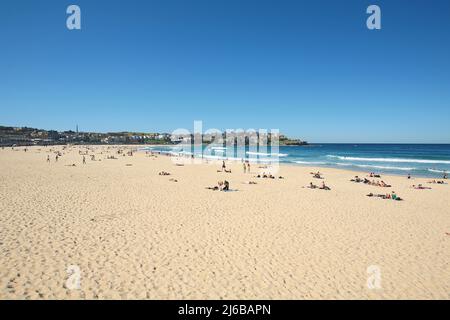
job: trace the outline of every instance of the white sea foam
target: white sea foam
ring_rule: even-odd
[[[228,148],[224,147],[211,147],[212,150],[225,150]]]
[[[203,155],[203,158],[211,160],[222,160],[237,161],[241,161],[242,159],[243,158],[229,157],[217,155]],[[266,158],[252,159],[246,159],[246,161],[252,162],[256,162],[271,163],[276,162],[274,159]]]
[[[353,157],[339,156],[333,155],[327,155],[327,157],[336,158],[340,160],[349,161],[357,161],[378,162],[384,162],[417,163],[422,163],[443,164],[450,164],[450,161],[446,160],[439,160],[417,159],[395,158],[375,158]]]
[[[284,157],[288,156],[288,154],[276,153],[267,153],[257,152],[253,152],[247,151],[246,153],[249,155],[256,155],[269,156],[280,157]]]
[[[439,173],[444,173],[448,172],[446,170],[442,170],[434,169],[428,168],[430,169],[426,169],[430,172]]]
[[[308,164],[323,165],[327,164],[326,162],[322,162],[308,161],[293,161],[294,163],[303,164]]]
[[[336,165],[343,166],[353,166],[363,168],[370,168],[379,169],[392,170],[411,171],[417,169],[413,167],[401,167],[389,166],[369,165],[358,164],[350,163],[336,163]]]

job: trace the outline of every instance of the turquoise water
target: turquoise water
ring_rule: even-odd
[[[277,159],[281,163],[317,167],[329,167],[380,173],[431,177],[438,178],[442,177],[444,173],[450,171],[450,144],[314,144],[307,146],[282,146],[273,153],[269,150],[255,150],[214,147],[210,146],[203,148],[204,157],[221,159],[225,158],[238,159],[244,158],[252,161],[269,162]],[[176,147],[151,147],[156,151],[170,152],[201,155],[202,150],[182,150]]]

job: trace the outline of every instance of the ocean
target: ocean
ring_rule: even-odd
[[[350,170],[402,175],[406,175],[441,178],[443,174],[450,171],[450,144],[312,144],[307,146],[281,146],[273,154],[270,150],[258,150],[238,149],[209,146],[203,148],[203,157],[214,159],[230,159],[239,160],[243,158],[253,161],[266,162],[277,160],[281,163],[312,167],[321,167],[342,168]],[[145,147],[143,150],[151,150],[171,153],[175,154],[179,153],[200,155],[202,151],[183,150],[176,146],[164,147]]]

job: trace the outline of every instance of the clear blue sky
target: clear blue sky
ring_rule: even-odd
[[[341,1],[227,0],[152,0],[148,1],[58,0],[1,0],[0,8],[0,125],[27,126],[59,130],[74,129],[76,124],[84,131],[171,131],[177,128],[192,129],[194,120],[204,120],[204,128],[276,128],[289,135],[317,142],[450,142],[450,0],[440,0]],[[71,4],[80,5],[82,13],[82,31],[69,31],[66,27],[66,7]],[[377,3],[382,9],[382,31],[371,31],[366,28],[366,7]]]

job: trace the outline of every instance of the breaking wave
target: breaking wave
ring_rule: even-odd
[[[398,163],[396,162],[405,163],[420,163],[441,164],[450,164],[450,161],[446,160],[439,160],[417,159],[395,158],[373,158],[355,157],[351,157],[332,155],[327,155],[327,157],[334,158],[336,158],[340,160],[349,161],[357,161],[378,162],[389,162]]]

